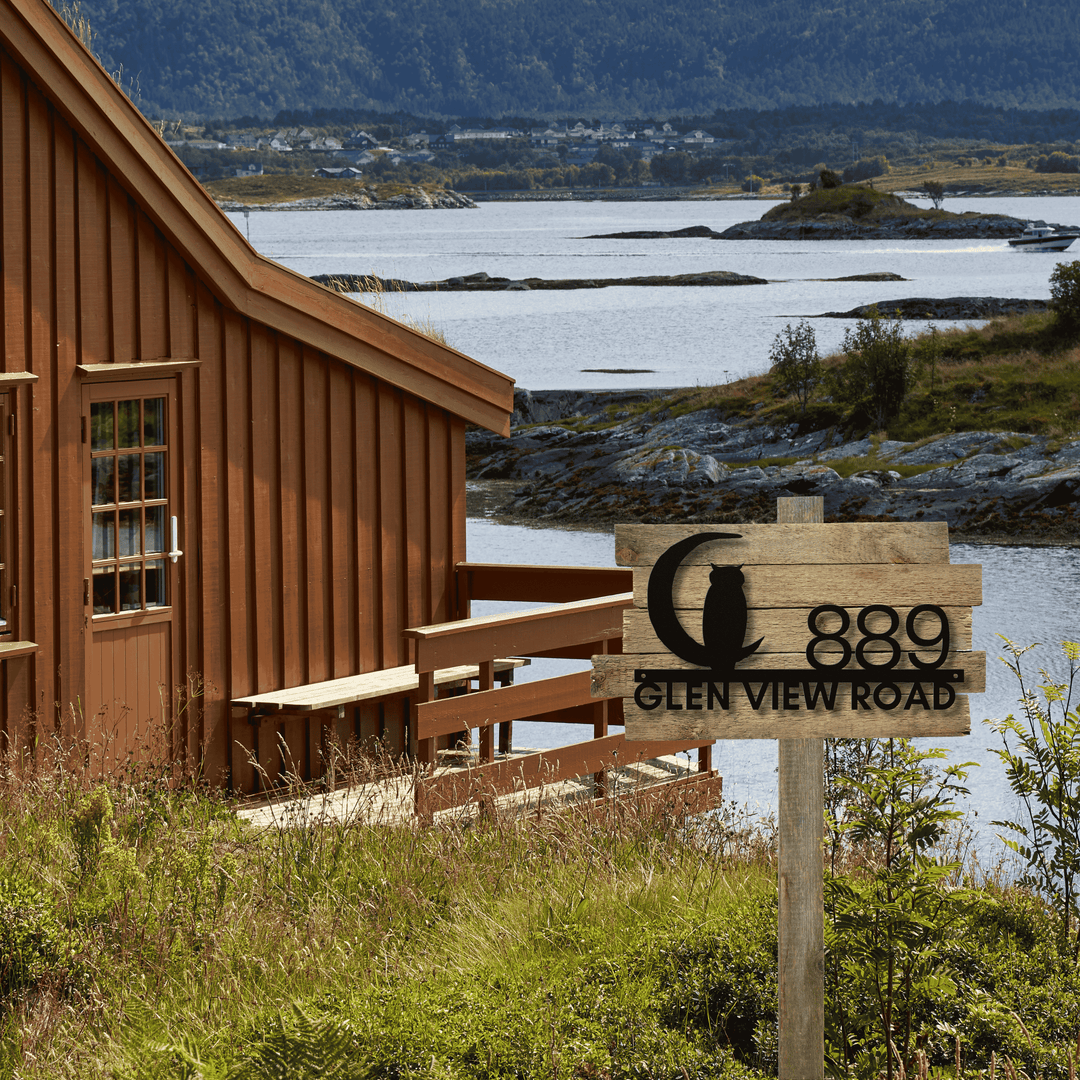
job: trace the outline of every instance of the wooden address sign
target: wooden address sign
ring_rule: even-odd
[[[616,527],[616,561],[634,567],[634,605],[624,613],[623,655],[593,656],[593,696],[623,697],[627,739],[884,737],[957,736],[970,732],[968,694],[985,689],[985,653],[971,651],[971,607],[982,602],[981,566],[949,564],[947,523],[876,523],[695,526],[624,525]]]

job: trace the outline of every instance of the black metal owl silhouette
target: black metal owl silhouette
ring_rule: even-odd
[[[674,610],[673,589],[675,575],[682,562],[694,548],[713,540],[741,538],[741,534],[701,533],[687,538],[673,545],[658,558],[650,575],[647,592],[647,600],[650,619],[659,639],[669,650],[690,663],[715,670],[729,670],[758,649],[763,638],[748,646],[743,646],[748,620],[746,600],[742,589],[745,579],[740,566],[718,566],[714,563],[702,611],[702,642],[698,642],[686,632]]]
[[[745,579],[740,567],[714,565],[710,577],[710,586],[704,601],[702,613],[702,632],[704,649],[712,658],[712,666],[717,669],[728,669],[755,652],[762,642],[763,638],[748,646],[743,646],[748,620],[747,606],[743,586]]]

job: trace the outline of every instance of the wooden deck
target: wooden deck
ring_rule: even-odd
[[[697,772],[697,764],[684,754],[673,754],[647,760],[629,762],[608,772],[608,795],[597,798],[592,773],[528,787],[524,775],[513,789],[486,799],[477,799],[436,809],[425,819],[429,824],[471,819],[481,813],[526,815],[557,812],[577,805],[598,807],[646,799],[681,817],[709,810],[721,802],[722,777]],[[417,781],[414,775],[403,775],[357,783],[328,792],[306,792],[302,787],[289,796],[246,803],[236,813],[256,828],[291,828],[333,823],[400,826],[416,824]],[[432,779],[467,789],[479,771],[477,754],[444,755]],[[499,762],[513,772],[515,768],[524,771],[540,751],[528,750],[508,755]]]

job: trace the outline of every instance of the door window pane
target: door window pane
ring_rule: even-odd
[[[111,559],[116,557],[115,525],[114,512],[109,511],[102,513],[93,513],[92,520],[93,560]]]
[[[136,447],[140,445],[139,413],[140,409],[140,400],[133,400],[121,401],[117,403],[117,446],[121,448]]]
[[[141,454],[120,454],[118,458],[119,502],[123,503],[137,501],[141,498],[140,481],[140,474]]]
[[[103,505],[112,504],[116,502],[115,491],[114,468],[115,460],[112,456],[94,458],[91,463],[92,469],[92,505]]]
[[[155,560],[145,563],[145,581],[146,607],[166,606],[166,565],[164,560]]]
[[[144,399],[143,406],[144,411],[143,428],[143,445],[147,447],[165,445],[164,412],[164,398]]]
[[[96,402],[91,404],[91,450],[96,451],[114,449],[114,408],[112,402]]]
[[[142,569],[141,563],[121,565],[119,573],[120,591],[120,610],[125,611],[142,609],[141,583]]]
[[[119,554],[121,558],[133,556],[142,554],[142,515],[139,509],[119,511]]]
[[[95,615],[113,613],[116,609],[116,575],[113,567],[94,567],[93,572],[93,610]]]
[[[143,457],[143,465],[145,477],[144,484],[144,496],[145,500],[160,499],[165,497],[165,484],[164,479],[165,455],[162,451],[154,453],[146,453]]]
[[[145,553],[165,552],[165,506],[152,506],[145,509]]]

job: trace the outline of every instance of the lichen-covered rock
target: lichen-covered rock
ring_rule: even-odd
[[[775,499],[793,495],[822,495],[827,521],[885,517],[895,520],[946,520],[960,536],[1080,542],[1080,439],[1060,445],[1040,436],[1003,432],[954,432],[915,444],[864,439],[844,443],[832,430],[798,435],[795,430],[746,421],[732,422],[712,409],[658,420],[632,408],[648,394],[520,391],[515,415],[544,417],[547,423],[515,426],[509,441],[482,431],[466,433],[470,478],[518,481],[502,512],[518,517],[593,523],[622,521],[723,522],[775,520]],[[561,409],[563,417],[577,417],[574,428],[550,422]],[[796,464],[768,464],[777,458],[796,459]]]

